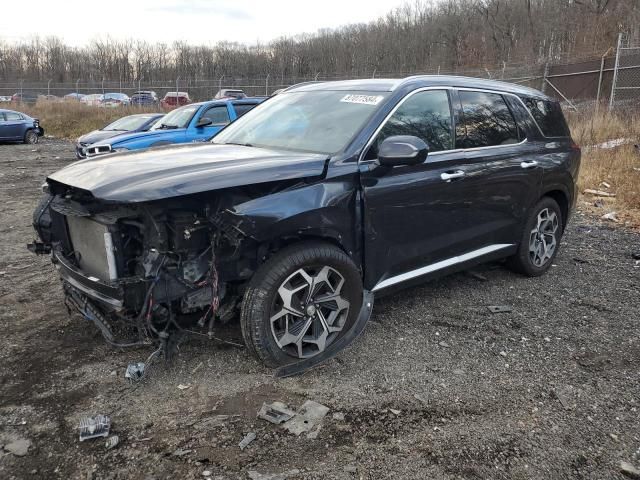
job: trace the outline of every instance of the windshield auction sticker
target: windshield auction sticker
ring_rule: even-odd
[[[382,101],[384,97],[382,96],[355,94],[354,94],[345,95],[340,101],[340,102],[372,105],[376,105]]]

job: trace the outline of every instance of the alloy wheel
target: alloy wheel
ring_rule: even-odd
[[[555,212],[547,208],[545,208],[538,213],[536,226],[531,230],[529,244],[529,256],[533,265],[537,267],[543,267],[553,256],[557,247],[557,234],[559,227],[558,217]]]
[[[290,275],[278,288],[270,318],[271,331],[274,339],[281,350],[289,355],[300,358],[308,358],[324,351],[337,337],[344,327],[349,313],[350,302],[342,294],[346,279],[335,269],[328,266],[300,268]]]

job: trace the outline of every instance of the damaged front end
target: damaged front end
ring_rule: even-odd
[[[134,204],[121,204],[96,200],[88,192],[52,182],[49,190],[34,213],[34,226],[41,240],[28,245],[34,253],[49,254],[62,279],[67,306],[95,324],[109,344],[122,347],[158,343],[165,346],[169,338],[177,332],[194,332],[212,334],[215,322],[226,322],[235,315],[241,294],[242,283],[250,276],[256,261],[255,255],[247,256],[254,249],[246,248],[252,241],[224,221],[225,207],[217,195],[199,195]],[[227,201],[240,201],[228,195]]]

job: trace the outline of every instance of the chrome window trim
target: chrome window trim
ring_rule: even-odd
[[[514,246],[516,244],[494,244],[460,255],[456,256],[407,272],[391,277],[376,284],[372,290],[374,292],[391,286],[396,284],[401,283],[420,276],[455,265],[504,249]]]
[[[448,91],[472,91],[502,95],[508,95],[516,98],[522,105],[535,122],[535,120],[518,95],[513,93],[487,89],[465,87],[445,86],[432,86],[428,87],[421,87],[410,92],[402,98],[380,124],[368,140],[358,158],[358,163],[367,162],[373,162],[373,160],[364,160],[364,156],[379,133],[391,117],[404,102],[412,96],[423,91],[441,90]],[[529,142],[527,137],[522,142],[511,144],[469,148],[465,149],[460,148],[429,153],[428,158],[439,155],[461,152],[471,152],[489,149],[504,148],[524,145]],[[540,130],[538,126],[536,122],[536,127]],[[455,130],[454,133],[453,131],[455,141]],[[514,116],[514,120],[517,122]]]

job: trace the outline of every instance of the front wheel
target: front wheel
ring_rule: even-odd
[[[277,253],[261,266],[250,281],[244,296],[241,317],[242,333],[248,349],[268,367],[279,367],[320,354],[329,346],[348,332],[356,321],[362,302],[362,281],[358,270],[350,257],[337,247],[323,242],[306,242],[287,247]]]
[[[561,211],[556,201],[549,197],[543,197],[533,208],[527,220],[517,253],[507,260],[508,267],[514,271],[529,276],[539,276],[545,273],[551,266],[558,252],[563,231],[563,220]]]
[[[32,130],[28,130],[25,134],[24,139],[24,143],[27,144],[37,144],[39,140],[39,137],[36,131]]]

